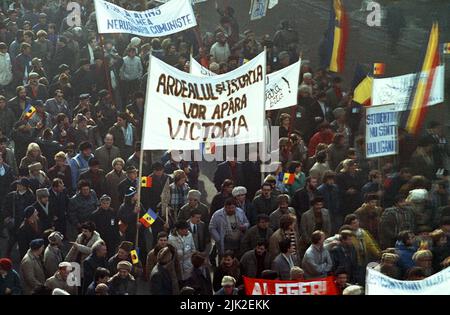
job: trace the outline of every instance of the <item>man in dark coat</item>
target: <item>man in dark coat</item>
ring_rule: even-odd
[[[97,241],[92,248],[92,253],[84,260],[83,265],[83,277],[82,288],[83,288],[82,292],[85,293],[88,287],[94,279],[95,272],[98,267],[107,268],[106,254],[107,256],[107,249],[103,241]]]
[[[126,179],[125,179],[119,184],[118,189],[119,198],[120,202],[123,202],[124,197],[129,188],[129,187],[133,187],[137,188],[138,183],[137,178],[138,174],[138,170],[134,167],[130,167],[126,169],[127,177]]]
[[[96,157],[90,159],[88,163],[89,169],[85,172],[80,175],[79,180],[84,180],[88,182],[93,190],[96,192],[98,199],[102,196],[105,190],[105,180],[106,172],[100,168],[100,163]]]
[[[173,295],[172,281],[171,274],[168,269],[167,266],[172,259],[172,254],[169,248],[165,247],[166,248],[161,249],[157,256],[157,260],[158,262],[151,272],[149,281],[150,287],[150,295]]]
[[[330,250],[330,255],[333,261],[333,266],[332,271],[335,271],[339,269],[344,269],[348,275],[350,283],[356,283],[360,277],[356,274],[358,270],[357,265],[357,258],[356,251],[353,245],[353,232],[348,230],[343,230],[340,234],[340,244],[337,245]]]
[[[255,248],[260,240],[265,240],[263,241],[268,242],[274,231],[269,227],[270,221],[269,215],[262,214],[257,217],[257,221],[256,225],[248,229],[245,234],[241,242],[241,253],[243,254]]]
[[[108,282],[108,284],[110,295],[136,295],[137,291],[137,286],[135,278],[130,274],[132,268],[132,264],[127,261],[122,261],[117,264],[117,268],[118,272],[114,275],[111,278]]]
[[[187,285],[195,290],[196,294],[201,295],[213,295],[212,282],[211,277],[209,269],[205,266],[206,258],[201,254],[195,251],[192,255],[191,260],[193,267],[190,278],[187,281]]]
[[[317,188],[318,186],[318,179],[313,177],[309,177],[306,179],[306,183],[305,187],[298,190],[294,193],[292,200],[292,206],[295,209],[297,218],[301,218],[303,213],[309,210],[311,202],[318,194]],[[298,224],[300,224],[299,221],[298,219]]]
[[[92,213],[90,217],[90,221],[94,222],[97,230],[101,237],[105,242],[107,247],[108,253],[108,257],[111,257],[115,252],[120,238],[118,226],[114,209],[111,208],[111,199],[108,195],[104,195],[100,197],[100,206]]]
[[[242,276],[253,278],[261,278],[262,272],[266,270],[270,269],[270,256],[267,251],[268,244],[266,240],[260,239],[257,243],[254,249],[247,251],[242,257],[240,261],[241,271]]]
[[[44,231],[53,227],[54,227],[54,214],[50,211],[49,202],[49,192],[47,188],[36,189],[36,201],[33,206],[37,211],[42,230]]]
[[[54,213],[54,222],[55,230],[61,232],[64,236],[66,233],[66,220],[69,204],[69,198],[63,182],[60,178],[54,178],[51,187],[49,190],[49,212]]]
[[[232,160],[234,161],[226,161],[218,164],[216,171],[214,175],[213,181],[217,191],[220,191],[223,183],[227,178],[233,180],[234,184],[240,186],[245,185],[245,180],[243,176],[242,163]]]

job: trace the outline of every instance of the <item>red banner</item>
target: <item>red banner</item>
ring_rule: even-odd
[[[243,277],[244,281],[246,295],[338,295],[338,291],[335,284],[334,277],[330,277],[306,280],[302,281],[294,280],[296,281],[267,280]]]

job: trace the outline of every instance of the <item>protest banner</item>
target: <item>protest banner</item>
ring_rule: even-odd
[[[251,21],[263,18],[266,14],[268,7],[268,1],[270,0],[252,0],[251,4],[250,13],[250,19]]]
[[[275,110],[297,105],[297,95],[299,82],[299,78],[301,63],[301,59],[299,61],[289,66],[266,76],[266,91],[265,110]],[[215,76],[217,75],[204,67],[191,56],[190,64],[191,74],[199,76]]]
[[[100,34],[111,33],[125,33],[148,37],[159,37],[174,34],[196,26],[197,24],[192,6],[189,0],[172,0],[155,8],[144,11],[137,11],[125,10],[124,8],[103,0],[94,0],[98,31]]]
[[[262,53],[243,66],[231,72],[222,75],[211,77],[199,77],[179,70],[157,59],[152,57],[150,61],[147,88],[147,100],[143,138],[143,149],[148,150],[198,150],[201,143],[212,142],[217,146],[264,142],[264,122],[265,112],[264,107],[266,64],[266,52]]]
[[[271,280],[243,277],[246,295],[337,295],[338,291],[334,281],[334,277],[330,277],[307,280],[299,281],[297,280],[293,281]]]
[[[398,154],[398,112],[395,104],[390,105],[372,106],[366,108],[366,158],[372,158]]]
[[[368,295],[450,295],[450,267],[449,267],[436,274],[433,275],[423,280],[415,281],[402,281],[391,278],[371,268],[367,268],[366,279],[366,285],[365,294]]]
[[[373,82],[372,99],[372,104],[378,104],[395,103],[399,111],[406,110],[408,103],[409,97],[414,86],[416,75],[415,73],[388,78],[374,78]],[[436,69],[434,82],[429,97],[428,106],[435,105],[444,102],[444,87],[445,67],[442,65]],[[421,80],[426,78],[428,74],[424,72],[421,75]]]

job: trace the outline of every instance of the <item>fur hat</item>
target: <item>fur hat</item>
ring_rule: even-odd
[[[415,189],[410,191],[408,197],[407,196],[407,201],[414,202],[421,202],[427,199],[428,195],[428,191],[425,189]]]
[[[239,195],[245,195],[247,194],[247,190],[246,187],[240,186],[238,186],[233,188],[232,193],[233,197],[235,197]]]
[[[172,254],[169,248],[167,247],[165,247],[158,252],[157,258],[157,262],[161,265],[165,265],[169,263],[172,259]]]
[[[197,190],[190,190],[187,195],[188,200],[189,199],[193,199],[200,200],[201,196],[201,192]]]
[[[57,243],[55,244],[61,243],[64,238],[63,234],[58,231],[53,231],[48,237],[48,241],[51,243]]]
[[[38,198],[49,197],[49,192],[47,188],[40,188],[42,189],[37,189],[36,192],[36,197]]]
[[[345,295],[362,295],[364,294],[364,290],[363,287],[356,285],[351,285],[344,289],[344,290],[342,294]]]
[[[132,268],[132,264],[130,262],[126,261],[120,261],[117,265],[117,269],[118,271],[122,269],[127,270],[129,272],[130,272]]]
[[[222,278],[221,285],[222,286],[234,286],[236,283],[236,281],[234,277],[230,276],[225,276]]]

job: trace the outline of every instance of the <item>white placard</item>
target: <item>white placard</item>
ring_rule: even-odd
[[[373,87],[372,104],[380,104],[393,103],[397,105],[399,111],[406,110],[408,105],[408,101],[416,79],[416,74],[409,74],[388,78],[375,78],[373,81]],[[428,103],[428,106],[435,105],[444,102],[444,87],[445,67],[443,65],[437,67]],[[429,72],[423,72],[421,77],[426,77]]]
[[[148,150],[195,150],[200,148],[200,144],[204,142],[213,142],[217,146],[236,144],[257,143],[264,141],[264,118],[265,114],[264,103],[265,93],[266,53],[263,52],[245,65],[229,73],[212,77],[201,77],[186,73],[166,64],[160,60],[152,57],[149,66],[149,76],[147,86],[146,109],[143,140],[143,149]]]
[[[366,107],[366,158],[373,158],[398,154],[398,112],[395,104],[393,105]]]
[[[250,20],[255,20],[260,19],[266,16],[266,14],[268,7],[268,1],[270,0],[252,0],[251,4],[250,13]]]
[[[156,37],[165,36],[180,32],[196,26],[197,24],[192,6],[189,0],[172,0],[156,8],[143,11],[137,11],[125,10],[124,8],[103,0],[94,0],[97,23],[99,33],[127,33],[147,37]]]
[[[265,106],[266,110],[275,110],[297,105],[297,96],[298,90],[301,61],[300,59],[299,61],[287,67],[273,73],[267,74],[266,79],[266,95]],[[217,75],[204,67],[191,56],[190,64],[191,70],[191,74],[199,76],[213,76]]]
[[[450,295],[450,267],[449,267],[436,274],[433,275],[423,280],[417,281],[402,281],[391,278],[373,269],[369,268],[367,269],[366,280],[366,295]]]

